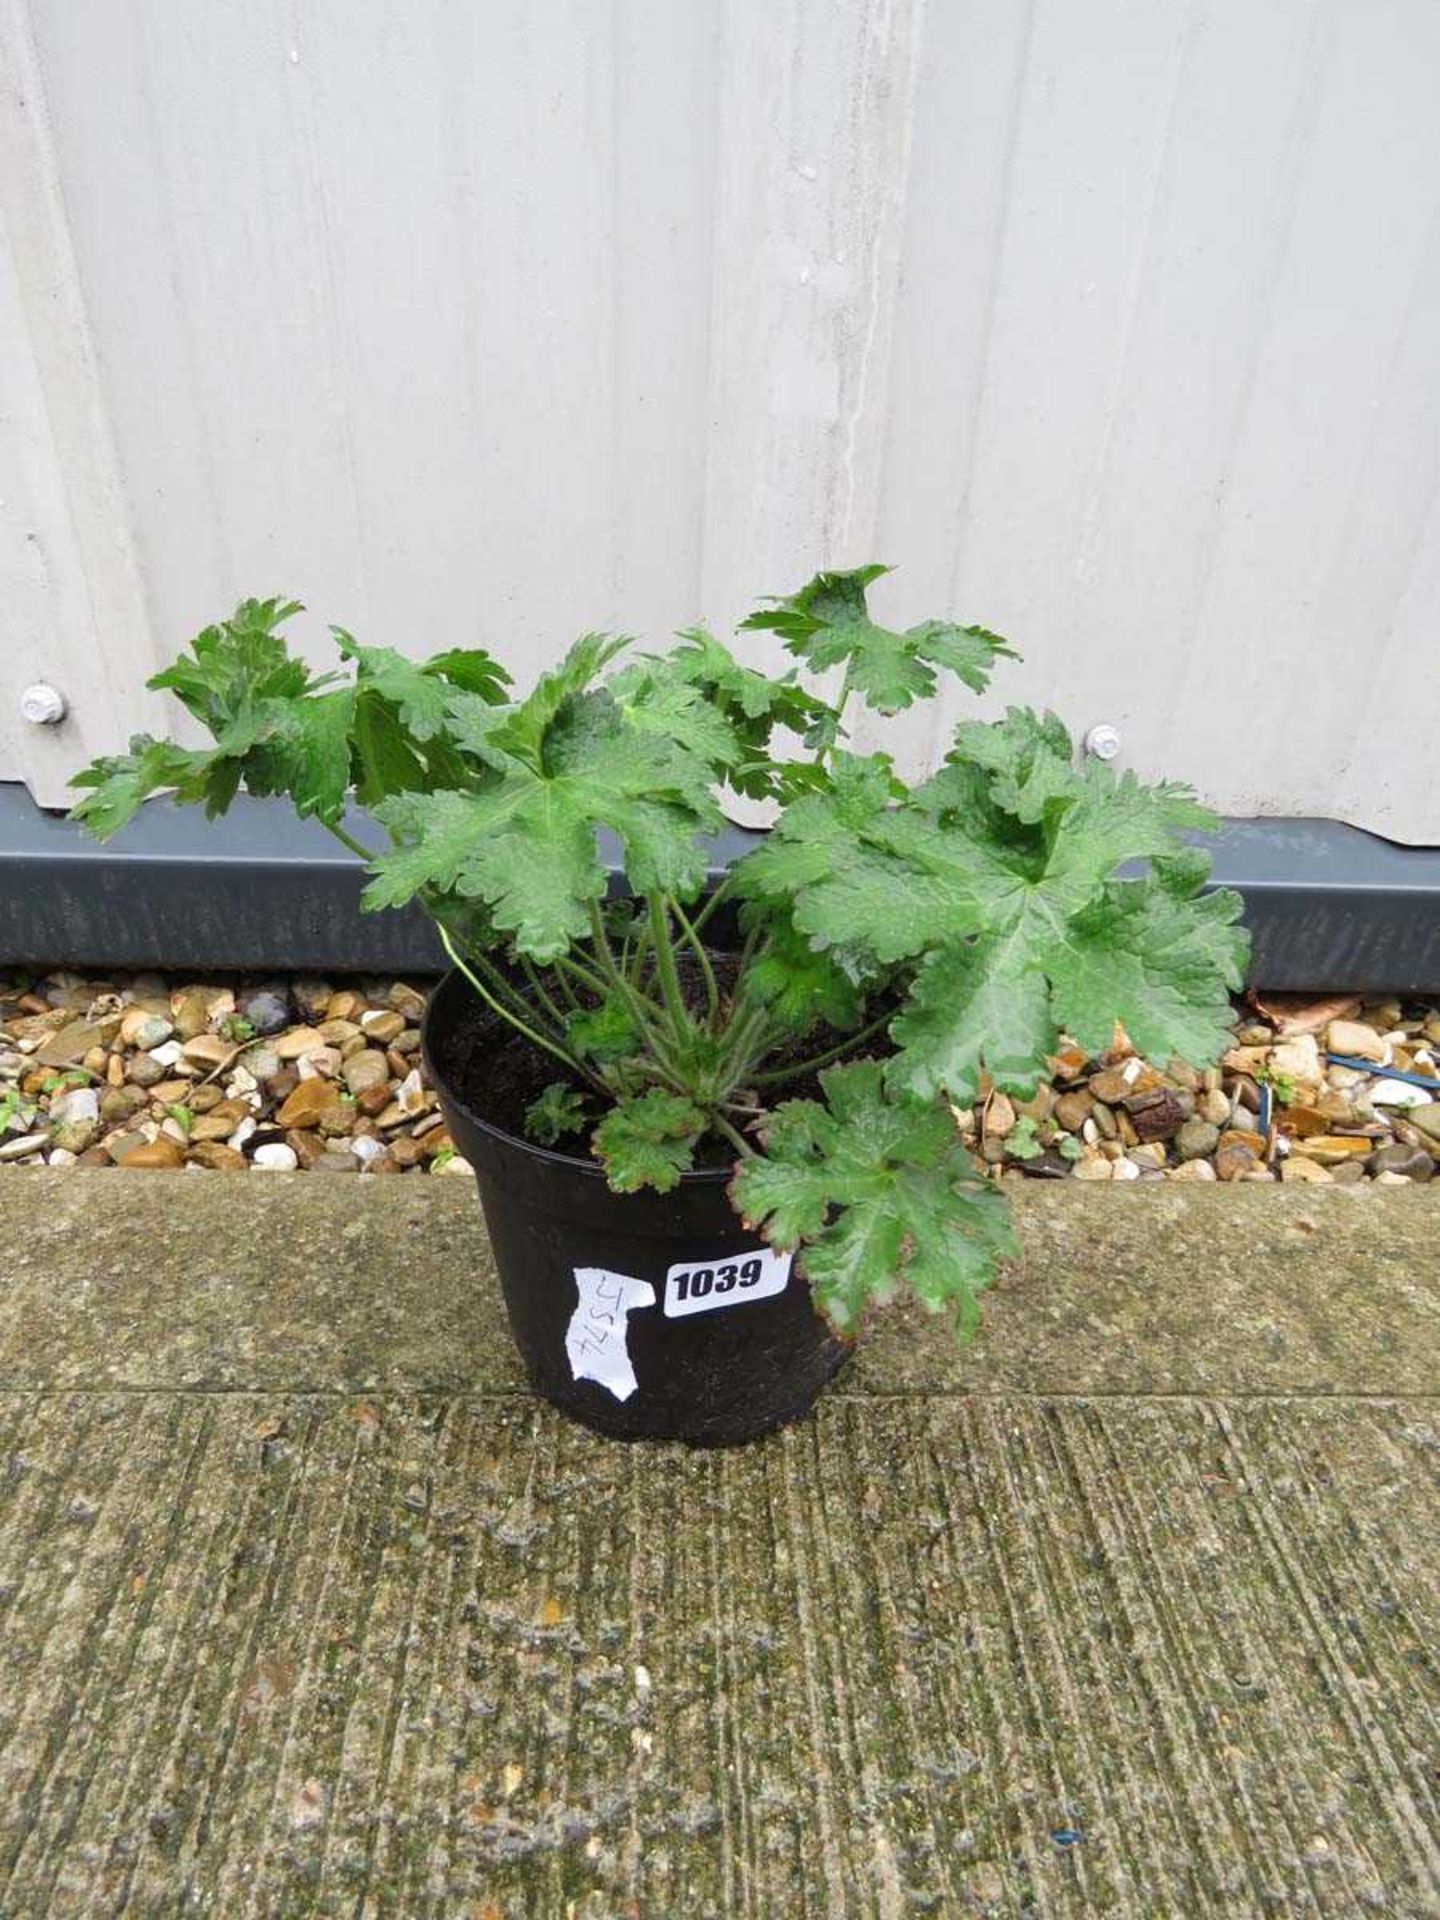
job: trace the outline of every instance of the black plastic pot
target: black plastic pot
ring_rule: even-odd
[[[816,1315],[803,1280],[739,1221],[727,1199],[728,1168],[688,1173],[671,1193],[613,1194],[596,1163],[545,1149],[504,1131],[459,1097],[452,1070],[457,1038],[476,1018],[473,988],[452,971],[431,997],[424,1025],[424,1055],[455,1145],[474,1168],[513,1333],[534,1390],[573,1418],[607,1435],[719,1445],[748,1441],[805,1414],[849,1352]],[[496,1045],[509,1032],[496,1026]]]

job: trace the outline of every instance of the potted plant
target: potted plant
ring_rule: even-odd
[[[1004,1196],[966,1150],[954,1114],[988,1088],[1030,1096],[1063,1034],[1091,1053],[1111,1046],[1117,1020],[1140,1051],[1206,1062],[1220,1049],[1246,954],[1237,895],[1202,891],[1209,859],[1184,836],[1215,823],[1188,791],[1076,758],[1061,722],[1025,709],[958,725],[939,771],[910,784],[888,755],[845,745],[855,708],[889,716],[935,696],[943,675],[978,693],[1011,648],[987,629],[934,620],[897,632],[871,619],[866,593],[885,568],[823,574],[743,623],[773,632],[830,691],[752,670],[699,628],[654,656],[590,633],[521,699],[486,652],[449,650],[421,663],[333,630],[348,674],[314,677],[278,633],[296,603],[248,601],[148,684],[171,691],[215,738],[206,751],[145,737],[78,774],[75,817],[103,838],[159,788],[220,814],[238,791],[287,795],[368,864],[367,908],[418,901],[434,918],[454,969],[431,998],[424,1051],[454,1142],[475,1168],[512,1324],[535,1387],[575,1417],[609,1433],[740,1441],[804,1412],[837,1366],[866,1311],[903,1291],[971,1331],[980,1292],[1014,1244]],[[717,875],[706,858],[725,789],[776,803],[774,824],[758,845]],[[345,822],[352,791],[390,840],[366,846]]]

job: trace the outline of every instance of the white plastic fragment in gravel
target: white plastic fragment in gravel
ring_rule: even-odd
[[[1395,1108],[1404,1108],[1431,1104],[1435,1097],[1434,1093],[1424,1088],[1407,1082],[1390,1079],[1381,1079],[1374,1084],[1369,1094],[1371,1105]]]

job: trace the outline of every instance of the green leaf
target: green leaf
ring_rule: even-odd
[[[976,1296],[992,1276],[999,1259],[1017,1250],[1004,1199],[979,1178],[946,1113],[937,1106],[885,1099],[881,1064],[864,1060],[820,1075],[826,1102],[796,1101],[782,1104],[764,1130],[765,1156],[740,1163],[729,1191],[743,1219],[780,1249],[801,1248],[797,1263],[823,1313],[841,1332],[851,1329],[867,1306],[888,1301],[902,1283],[931,1311],[952,1310],[958,1333],[970,1329],[978,1315]]]
[[[627,1058],[640,1051],[644,1043],[644,1037],[630,1009],[619,999],[613,998],[571,1016],[566,1025],[566,1042],[572,1052],[601,1063]]]
[[[589,931],[590,905],[604,897],[608,878],[596,845],[596,828],[609,827],[621,840],[627,876],[636,892],[664,891],[690,899],[706,884],[706,861],[697,836],[718,822],[705,764],[674,744],[635,729],[606,693],[567,696],[540,733],[532,714],[511,739],[526,750],[472,791],[400,794],[377,806],[377,815],[401,844],[378,859],[363,901],[368,909],[401,904],[423,890],[485,900],[497,928],[512,935],[518,952],[552,962]]]
[[[872,564],[852,571],[820,573],[795,594],[780,599],[775,608],[751,615],[742,626],[779,632],[788,647],[817,672],[844,663],[847,688],[860,694],[865,703],[889,715],[936,691],[935,666],[953,671],[976,692],[984,691],[995,660],[1016,655],[1004,640],[987,630],[931,619],[903,632],[882,628],[867,613],[866,588],[891,569]]]
[[[1045,978],[1036,968],[1034,952],[1022,924],[1009,932],[946,945],[930,955],[920,969],[905,1008],[889,1028],[898,1051],[887,1064],[887,1080],[892,1089],[926,1100],[942,1090],[953,1100],[966,1105],[978,1096],[980,1071],[987,1071],[996,1088],[1029,1096],[1047,1072],[1047,1056],[1055,1050],[1056,1034]]]
[[[206,770],[212,756],[144,735],[132,737],[128,754],[101,757],[72,777],[71,786],[88,789],[69,814],[98,839],[107,839],[128,822],[148,796],[157,791],[189,785]]]
[[[558,1080],[547,1085],[542,1092],[526,1109],[524,1123],[527,1136],[544,1146],[553,1146],[564,1136],[584,1129],[588,1123],[585,1098],[578,1090]]]
[[[428,768],[400,720],[396,709],[372,691],[356,690],[352,738],[356,795],[362,806],[373,807],[388,796],[411,791],[430,791],[434,784]]]
[[[147,684],[151,689],[169,691],[218,738],[241,714],[261,701],[294,699],[314,684],[304,663],[291,657],[276,629],[303,608],[296,601],[243,600],[229,620],[205,629],[193,640],[190,655],[182,654],[170,667],[151,677]]]
[[[254,794],[288,794],[301,817],[313,815],[332,822],[343,814],[351,773],[351,736],[355,710],[355,690],[348,687],[305,698],[266,703],[251,716],[259,722],[253,745],[237,753],[239,734],[227,735],[215,757],[216,762],[234,752],[234,774]]]
[[[423,663],[422,671],[429,676],[435,676],[492,704],[501,704],[505,698],[505,690],[511,685],[511,674],[484,649],[451,649],[432,656]]]
[[[1182,899],[1154,880],[1117,883],[1069,924],[1066,942],[1047,957],[1057,1023],[1083,1047],[1095,1049],[1108,1045],[1113,1021],[1120,1020],[1133,1045],[1143,1054],[1201,1064],[1213,1062],[1228,1044],[1232,1012],[1229,995],[1242,987],[1249,939],[1235,923],[1244,905],[1238,894],[1221,890],[1199,899]]]
[[[1027,825],[1040,822],[1052,800],[1076,798],[1081,787],[1073,762],[1073,744],[1063,724],[1051,714],[1040,716],[1030,709],[1010,707],[1001,722],[964,722],[956,729],[954,747],[947,759],[951,765],[971,766],[991,776],[991,798],[996,806]]]
[[[739,982],[740,999],[765,1008],[772,1018],[797,1037],[821,1022],[838,1030],[852,1029],[860,1022],[861,1000],[854,983],[830,956],[816,951],[794,926],[793,919],[783,903],[752,901],[741,907],[741,926],[747,933],[759,925],[765,935]]]
[[[628,644],[627,638],[591,632],[576,641],[556,668],[541,676],[531,693],[483,729],[487,756],[501,755],[516,759],[539,775],[545,771],[544,755],[551,728],[569,702],[590,688],[608,663]]]
[[[605,1168],[611,1190],[628,1194],[648,1185],[663,1193],[672,1190],[692,1163],[693,1148],[706,1126],[704,1111],[685,1098],[660,1089],[653,1089],[638,1097],[619,1101],[595,1131],[591,1145]]]
[[[751,897],[791,902],[797,931],[853,974],[857,955],[876,965],[921,961],[909,1002],[890,1029],[898,1051],[886,1070],[891,1088],[918,1096],[973,1100],[982,1068],[1004,1089],[1028,1094],[1042,1075],[1059,1027],[1103,1046],[1117,1017],[1140,1046],[1166,1056],[1208,1060],[1223,1048],[1228,992],[1242,981],[1245,948],[1231,909],[1193,898],[1205,870],[1181,835],[1214,823],[1187,788],[1145,784],[1093,761],[1077,771],[1067,764],[1068,740],[1056,722],[1014,709],[1003,722],[960,729],[953,762],[898,805],[882,794],[878,767],[837,755],[835,785],[787,806],[765,846],[739,865],[736,881]],[[1154,876],[1140,883],[1117,880],[1117,868],[1149,859]],[[1086,1036],[1076,1031],[1070,1012],[1086,1022]]]
[[[370,693],[394,707],[400,723],[416,742],[423,742],[443,731],[448,721],[447,682],[390,647],[361,647],[345,629],[332,627],[331,633],[342,656],[355,662],[357,689]]]
[[[1012,1158],[1023,1160],[1036,1158],[1044,1151],[1038,1136],[1036,1121],[1029,1115],[1020,1115],[1012,1128],[1004,1137],[1003,1144],[1005,1152]]]

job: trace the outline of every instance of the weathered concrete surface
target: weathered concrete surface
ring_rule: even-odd
[[[1440,1324],[1429,1196],[1256,1195],[1025,1195],[1027,1264],[1001,1291],[987,1347],[958,1366],[927,1325],[877,1338],[813,1421],[740,1453],[621,1447],[566,1425],[520,1392],[495,1315],[473,1196],[438,1182],[325,1183],[74,1174],[0,1178],[0,1914],[465,1915],[468,1920],[940,1915],[1165,1916],[1440,1914],[1436,1645],[1440,1643]]]
[[[0,1170],[0,1388],[124,1386],[203,1389],[523,1391],[471,1181],[348,1180]],[[957,1351],[944,1325],[918,1312],[880,1315],[840,1392],[1330,1392],[1406,1395],[1440,1390],[1440,1194],[1428,1190],[1140,1186],[1118,1190],[1038,1182],[1014,1189],[1025,1260],[989,1294],[984,1333],[970,1349]]]

